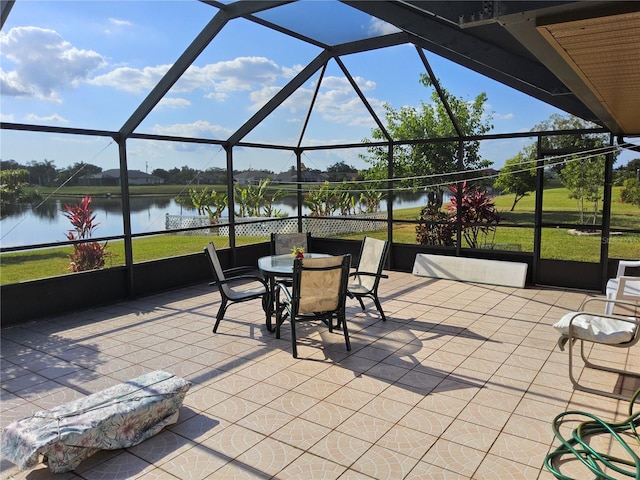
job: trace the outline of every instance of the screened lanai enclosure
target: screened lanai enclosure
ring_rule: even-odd
[[[226,266],[251,265],[268,252],[271,232],[312,232],[312,250],[357,255],[364,235],[391,240],[388,270],[411,271],[417,252],[527,263],[527,283],[601,291],[621,259],[640,258],[639,208],[621,202],[613,183],[616,162],[639,157],[640,115],[640,4],[633,2],[495,1],[268,1],[35,2],[2,0],[2,170],[16,171],[28,165],[28,179],[17,180],[25,197],[2,207],[2,323],[9,325],[56,313],[101,305],[211,280],[202,248],[213,240]],[[104,250],[104,266],[83,271],[70,265],[70,255],[84,247]],[[472,193],[496,205],[492,219],[468,215]],[[81,201],[90,196],[94,228],[76,229]],[[495,181],[506,175],[527,177],[528,185],[517,204],[515,185]],[[571,169],[577,188],[566,187]],[[25,199],[35,187],[40,197]],[[575,166],[598,165],[587,171]]]

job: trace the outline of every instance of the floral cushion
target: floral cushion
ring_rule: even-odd
[[[36,412],[33,416],[13,422],[4,429],[0,446],[1,456],[23,469],[35,468],[43,455],[52,473],[59,473],[73,470],[86,458],[101,449],[110,450],[134,446],[156,434],[166,426],[177,422],[180,408],[191,383],[167,372],[155,371],[99,392],[46,411]]]

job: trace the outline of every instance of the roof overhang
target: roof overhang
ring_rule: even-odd
[[[640,117],[637,113],[640,100],[640,2],[613,1],[378,1],[344,0],[346,4],[375,16],[414,36],[418,45],[583,119],[602,125],[618,135],[640,135]]]

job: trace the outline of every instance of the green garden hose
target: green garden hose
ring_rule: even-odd
[[[625,420],[618,422],[606,422],[592,414],[580,411],[566,411],[556,416],[552,424],[552,429],[555,436],[562,444],[546,456],[544,465],[558,480],[577,480],[560,472],[559,467],[560,461],[567,456],[574,456],[589,470],[594,474],[596,480],[616,480],[621,477],[613,477],[604,472],[605,468],[631,478],[640,480],[640,459],[619,433],[629,431],[634,439],[640,444],[637,428],[640,424],[640,412],[636,413],[633,412],[636,399],[640,396],[639,388],[630,399],[628,416]],[[589,444],[589,438],[603,434],[608,434],[620,444],[630,457],[627,459],[617,457],[596,451]],[[580,423],[572,432],[570,439],[565,439],[559,432],[560,425],[567,416],[581,416],[590,418],[590,420]]]

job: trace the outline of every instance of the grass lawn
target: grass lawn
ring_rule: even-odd
[[[73,250],[71,245],[37,250],[0,254],[0,284],[6,284],[68,274],[69,255]],[[534,234],[533,223],[534,219],[535,197],[530,195],[520,201],[513,212],[509,212],[513,199],[512,194],[494,198],[496,205],[506,218],[497,229],[495,237],[485,241],[504,249],[517,249],[527,252],[533,251]],[[200,252],[209,241],[213,241],[218,248],[228,247],[228,238],[209,235],[158,235],[133,239],[134,263]],[[566,229],[554,228],[543,228],[541,258],[595,262],[599,262],[601,236],[572,236]],[[577,222],[577,209],[575,200],[569,199],[566,189],[557,188],[544,191],[543,222],[573,224]],[[620,203],[620,187],[614,187],[612,210],[612,228],[640,229],[640,207]],[[612,234],[609,243],[609,256],[613,258],[640,258],[640,234]],[[417,223],[394,223],[394,243],[415,244],[416,238],[415,230]],[[109,242],[111,256],[107,261],[107,267],[124,266],[124,246],[122,241]],[[394,211],[394,219],[416,221],[420,214],[420,207]],[[266,238],[238,237],[236,241],[238,245],[266,241]],[[340,236],[342,238],[362,240],[363,232]],[[379,238],[386,238],[386,229],[366,234]],[[149,187],[139,186],[136,190],[150,192]],[[86,188],[78,187],[78,195],[86,193]],[[157,191],[162,186],[154,186],[153,194],[163,194]],[[95,187],[107,190],[114,190],[107,187]],[[169,189],[177,186],[165,186]],[[71,194],[72,187],[66,193]]]

